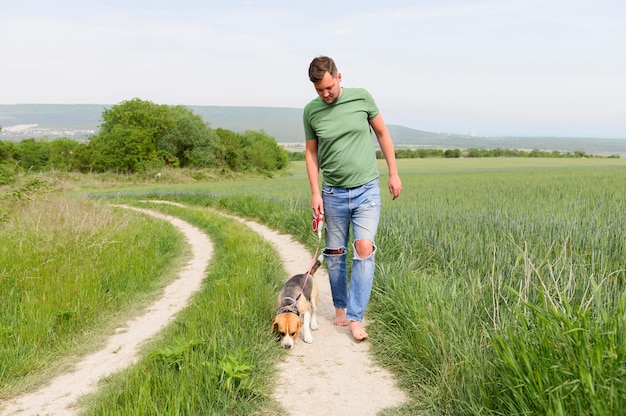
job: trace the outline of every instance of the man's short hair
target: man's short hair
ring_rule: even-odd
[[[332,58],[325,56],[319,56],[314,58],[309,67],[309,77],[312,83],[318,82],[322,80],[327,71],[333,78],[337,77],[338,71],[334,61]]]

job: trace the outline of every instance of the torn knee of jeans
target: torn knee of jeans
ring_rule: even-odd
[[[346,253],[345,247],[340,247],[342,248],[335,249],[327,248],[324,250],[324,254],[327,255],[342,255]]]
[[[372,245],[372,250],[369,254],[365,256],[361,256],[361,255],[358,251],[356,245],[356,240],[353,244],[354,252],[354,259],[360,260],[364,260],[372,256],[373,256],[377,249],[377,247],[373,242]]]

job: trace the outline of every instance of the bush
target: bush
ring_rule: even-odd
[[[104,121],[98,134],[90,139],[85,148],[76,149],[75,165],[79,170],[100,172],[109,171],[128,173],[134,173],[157,166],[173,166],[199,168],[226,168],[237,171],[253,171],[270,172],[286,168],[289,160],[286,151],[277,145],[276,140],[263,131],[249,131],[241,134],[222,129],[214,130],[199,116],[183,106],[172,107],[136,99],[122,103],[103,112]]]

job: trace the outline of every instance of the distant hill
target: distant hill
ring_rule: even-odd
[[[31,104],[22,104],[18,105],[0,105],[0,123],[4,128],[17,125],[38,124],[42,127],[47,128],[54,128],[97,129],[100,123],[102,113],[104,109],[112,106],[99,105],[97,104],[81,105]]]
[[[388,125],[396,147],[426,147],[450,149],[454,148],[465,149],[469,148],[538,149],[548,151],[554,150],[571,152],[582,151],[586,153],[602,155],[617,154],[626,156],[626,139],[611,139],[551,137],[487,137],[428,132],[397,125]],[[92,104],[62,105],[58,104],[20,104],[16,105],[0,105],[0,124],[3,128],[0,139],[17,140],[33,137],[70,137],[84,139],[97,132],[100,124],[103,110],[113,105]],[[292,108],[258,107],[187,106],[195,113],[199,115],[214,128],[223,128],[240,132],[248,130],[264,130],[282,144],[304,144],[302,121],[302,109]]]
[[[263,130],[272,136],[279,142],[304,142],[302,122],[302,118],[303,110],[294,108],[258,107],[231,107],[209,106],[188,106],[193,112],[199,115],[214,128],[219,127],[235,131],[242,132],[248,130]]]

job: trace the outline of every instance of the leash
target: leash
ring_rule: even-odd
[[[297,308],[297,302],[303,293],[309,278],[317,269],[324,258],[321,254],[318,259],[318,254],[321,244],[322,235],[324,219],[323,214],[313,215],[312,226],[313,232],[317,232],[318,236],[318,243],[310,265],[307,271],[303,285],[300,292],[296,298],[287,297],[282,299],[292,300],[294,303],[281,307],[276,314],[280,314],[286,312],[292,312],[299,316],[299,312]]]
[[[303,293],[309,278],[315,271],[313,269],[317,261],[322,261],[318,259],[318,254],[321,244],[324,221],[323,212],[318,215],[314,215],[312,221],[312,228],[314,232],[317,232],[318,236],[318,241],[317,246],[310,265],[306,273],[306,276],[300,294],[296,298],[296,302]]]

